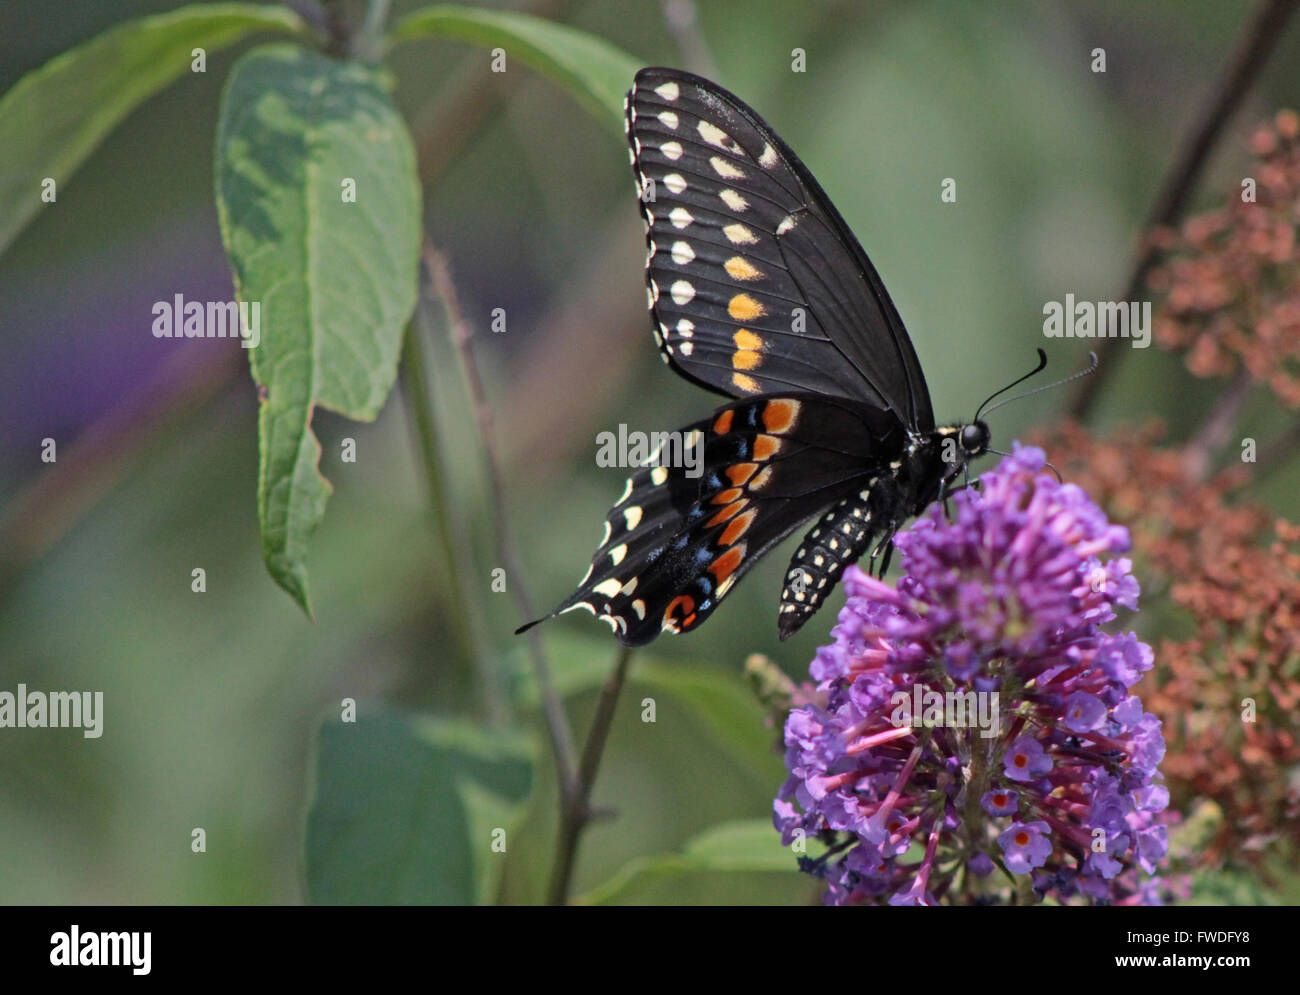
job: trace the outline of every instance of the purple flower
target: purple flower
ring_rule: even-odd
[[[1033,869],[1044,865],[1053,848],[1047,823],[1041,820],[1026,823],[1014,822],[997,837],[1004,854],[1004,864],[1014,874],[1023,874]]]
[[[1046,755],[1041,744],[1030,736],[1021,736],[1013,743],[1004,756],[1004,772],[1011,780],[1020,782],[1029,781],[1052,770],[1052,758]]]
[[[1042,474],[1042,452],[1020,447],[980,481],[981,489],[958,492],[951,521],[936,503],[895,540],[905,571],[895,587],[851,567],[843,577],[847,599],[829,645],[819,649],[810,669],[824,698],[791,711],[785,726],[787,780],[776,800],[773,819],[784,840],[834,841],[823,857],[804,857],[802,866],[825,879],[830,904],[950,904],[1009,901],[1017,891],[1016,876],[1030,875],[1034,894],[1066,902],[1148,903],[1159,898],[1159,889],[1142,879],[1163,861],[1168,845],[1162,814],[1169,800],[1156,767],[1165,752],[1159,723],[1129,690],[1153,664],[1152,650],[1131,634],[1111,635],[1098,628],[1116,617],[1116,608],[1135,608],[1138,590],[1127,559],[1113,557],[1129,548],[1127,531],[1111,525],[1083,491]]]
[[[1104,703],[1096,696],[1083,691],[1075,691],[1068,699],[1065,706],[1064,723],[1073,732],[1084,733],[1096,728],[1105,720],[1107,709]]]
[[[1016,813],[1019,794],[1016,790],[1001,789],[987,792],[981,797],[981,805],[988,814],[996,816],[1012,815]]]

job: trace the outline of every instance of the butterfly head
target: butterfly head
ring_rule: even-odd
[[[991,434],[987,424],[977,419],[961,428],[959,435],[959,443],[967,462],[985,454],[989,449]]]

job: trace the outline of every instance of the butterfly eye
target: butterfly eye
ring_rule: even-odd
[[[964,427],[961,436],[961,442],[963,449],[969,453],[978,454],[986,450],[990,440],[990,434],[987,426],[980,422],[975,422]]]

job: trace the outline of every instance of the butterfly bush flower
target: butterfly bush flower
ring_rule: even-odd
[[[775,801],[775,823],[787,845],[796,845],[804,869],[827,880],[827,903],[921,905],[1044,900],[1133,904],[1159,901],[1153,874],[1168,848],[1162,813],[1169,801],[1157,767],[1165,751],[1160,724],[1130,691],[1153,662],[1152,650],[1133,636],[1105,634],[1099,627],[1115,618],[1115,606],[1136,609],[1138,590],[1129,559],[1113,557],[1129,548],[1128,532],[1111,524],[1082,490],[1045,475],[1041,450],[1019,447],[981,482],[981,489],[958,492],[950,520],[937,503],[895,540],[905,571],[896,588],[851,567],[844,577],[848,598],[829,645],[820,648],[810,668],[827,703],[803,705],[788,714],[784,738],[789,777]],[[810,837],[830,846],[819,859],[805,855]]]

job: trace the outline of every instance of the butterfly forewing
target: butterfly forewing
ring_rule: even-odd
[[[665,359],[686,377],[731,397],[799,390],[857,399],[892,412],[907,427],[924,431],[934,424],[928,396],[914,352],[895,310],[865,254],[812,177],[783,142],[738,98],[708,81],[675,70],[646,69],[639,72],[628,100],[627,125],[647,231],[649,300]]]

